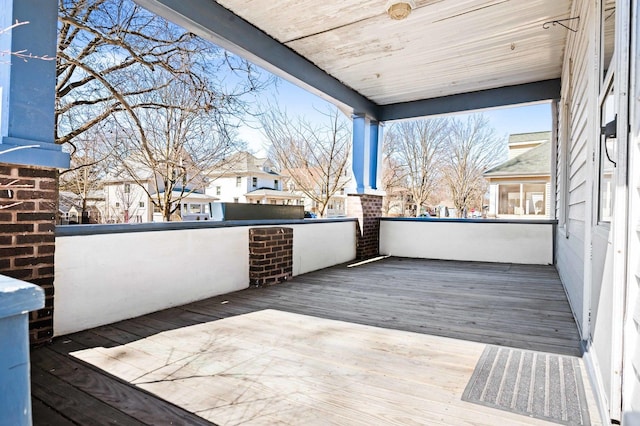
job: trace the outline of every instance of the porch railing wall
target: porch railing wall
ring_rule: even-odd
[[[416,258],[531,264],[554,264],[554,220],[521,221],[437,219],[419,218],[382,218],[380,226],[380,254]]]
[[[243,289],[249,287],[249,228],[278,225],[293,228],[293,276],[353,260],[356,253],[356,222],[352,219],[341,220],[285,221],[263,221],[227,223],[181,223],[126,225],[65,226],[58,228],[56,240],[55,271],[54,334],[61,335],[119,321],[167,308]]]

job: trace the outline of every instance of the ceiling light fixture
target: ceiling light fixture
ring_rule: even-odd
[[[401,20],[407,18],[411,12],[412,9],[416,7],[414,0],[389,0],[386,5],[386,9],[387,13],[391,19],[397,20]]]

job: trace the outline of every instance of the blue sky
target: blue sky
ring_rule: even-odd
[[[497,134],[506,139],[509,134],[551,130],[551,108],[549,102],[524,106],[486,110],[481,112],[488,117]],[[319,111],[326,110],[327,102],[320,98],[281,79],[276,88],[271,89],[260,97],[264,103],[271,102],[277,102],[290,116],[303,115],[309,120],[322,119],[323,115]],[[250,150],[258,154],[264,154],[265,140],[260,131],[256,129],[257,123],[249,123],[240,129],[240,138],[246,141]],[[463,117],[466,114],[455,114]]]

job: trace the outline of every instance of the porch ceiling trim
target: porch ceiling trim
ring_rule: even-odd
[[[530,103],[553,100],[560,98],[560,79],[553,79],[420,100],[393,104],[379,105],[346,85],[317,66],[307,59],[224,7],[214,1],[192,0],[133,0],[139,5],[169,20],[233,53],[246,59],[274,74],[286,79],[340,107],[342,111],[365,115],[375,121],[387,121]]]
[[[561,82],[560,78],[541,81],[466,93],[403,103],[386,105],[381,107],[380,121],[385,121],[451,113],[465,111],[521,104],[553,100],[560,98]]]
[[[357,113],[365,114],[376,120],[379,116],[378,105],[325,72],[311,62],[214,1],[190,0],[133,0],[139,5],[214,43],[219,46],[250,61],[272,73],[295,83],[312,92],[325,98],[329,97],[351,108]]]

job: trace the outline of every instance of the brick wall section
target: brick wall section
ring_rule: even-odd
[[[365,259],[378,256],[379,252],[379,241],[380,219],[382,212],[382,196],[366,194],[350,194],[347,198],[347,216],[358,218],[357,241],[357,246],[356,255],[358,259]]]
[[[29,330],[31,344],[48,342],[53,334],[53,323],[55,224],[58,207],[58,175],[56,169],[45,169],[27,166],[20,166],[0,163],[0,185],[6,185],[11,182],[22,187],[11,189],[11,195],[5,190],[0,189],[0,274],[36,284],[42,287],[45,293],[45,309],[30,313]]]
[[[274,284],[291,279],[293,267],[293,229],[282,227],[268,227],[264,228],[253,228],[249,229],[249,253],[250,285],[261,286]]]

